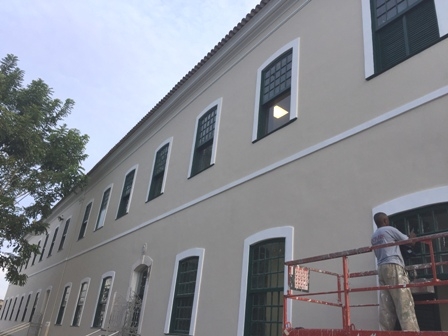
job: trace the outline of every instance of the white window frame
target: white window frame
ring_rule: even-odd
[[[113,296],[112,292],[115,276],[115,271],[110,271],[103,274],[99,283],[99,286],[93,311],[93,313],[91,325],[92,329],[97,327],[94,327],[95,317],[99,302],[101,293],[102,285],[105,278],[110,277],[112,278],[111,283],[110,290],[107,302],[105,309],[104,317],[101,325],[100,328],[103,328],[105,323],[107,320],[107,316],[109,305],[111,300],[111,296]]]
[[[255,244],[263,241],[278,238],[285,238],[285,262],[288,261],[293,260],[293,250],[294,226],[284,226],[280,227],[270,228],[254,234],[244,240],[244,244],[241,279],[240,296],[240,302],[238,320],[237,336],[244,336],[245,319],[246,315],[246,309],[248,273],[250,254],[250,247]],[[291,322],[292,314],[292,300],[288,300],[287,304],[288,306],[288,313],[287,320]],[[286,294],[288,289],[288,280],[285,275],[284,282],[284,294]],[[285,265],[285,273],[287,269]]]
[[[124,175],[121,192],[120,195],[118,204],[117,208],[116,219],[120,218],[126,214],[129,213],[129,209],[131,204],[133,194],[138,170],[138,164],[128,170]],[[120,206],[122,201],[122,196],[123,190],[125,186],[125,183],[127,175],[133,171],[134,170],[135,170],[133,180],[129,197],[129,201],[127,205],[126,210],[124,215],[118,217],[119,211]]]
[[[192,177],[192,172],[194,155],[196,146],[196,142],[198,126],[199,121],[202,116],[208,112],[214,107],[217,106],[216,114],[214,130],[212,150],[212,153],[210,161],[210,167],[216,163],[216,155],[218,143],[218,139],[219,133],[221,112],[222,108],[223,98],[221,97],[216,100],[207,106],[196,118],[195,123],[195,127],[193,137],[191,153],[190,158],[190,163],[188,175],[188,178]]]
[[[62,229],[57,252],[58,252],[64,249],[64,245],[65,245],[67,241],[67,237],[69,232],[70,226],[72,224],[71,219],[72,221],[72,217],[71,216],[64,220],[64,224]],[[65,238],[64,237],[64,232],[64,231],[68,221],[67,233],[66,231]],[[63,245],[61,247],[61,243],[63,242]],[[63,237],[64,239],[64,241],[63,241]]]
[[[265,68],[277,58],[287,51],[292,49],[292,59],[291,80],[290,111],[290,122],[298,117],[299,77],[299,64],[300,42],[300,38],[297,38],[282,47],[273,54],[258,68],[257,73],[256,90],[254,108],[254,119],[252,137],[252,141],[254,142],[258,140],[258,131],[260,108],[260,100],[262,77],[262,73]]]
[[[79,284],[79,287],[78,294],[77,294],[74,308],[70,323],[71,326],[76,326],[72,324],[76,313],[76,309],[78,305],[78,303],[81,293],[82,285],[83,283],[87,283],[87,288],[86,293],[85,300],[80,313],[80,317],[79,321],[83,320],[82,319],[83,312],[86,305],[87,297],[90,286],[90,284],[91,278],[87,277],[87,278],[82,279]]]
[[[38,255],[36,252],[33,257],[32,265],[31,266],[35,265],[36,260]],[[39,253],[41,249],[41,245],[42,239],[40,239],[37,244],[39,251]]]
[[[113,184],[109,184],[106,188],[105,187],[102,193],[99,210],[95,224],[94,231],[96,231],[104,227],[105,221],[107,214],[108,208],[111,201],[112,194],[113,188]],[[101,219],[101,221],[100,222],[101,211],[101,207],[103,202],[104,194],[110,187],[110,192],[107,204],[105,209],[104,210],[104,215]]]
[[[371,9],[370,0],[362,0],[362,15],[363,29],[364,51],[364,58],[365,78],[369,78],[375,74],[374,63],[373,38]],[[434,0],[439,30],[440,37],[445,36],[448,32],[448,15],[445,13],[448,13],[448,1],[444,0]]]
[[[161,194],[163,194],[165,190],[165,188],[167,177],[170,158],[171,154],[171,150],[173,145],[173,137],[171,137],[165,141],[159,145],[159,146],[155,151],[153,157],[152,169],[151,170],[148,188],[146,195],[146,199],[148,202],[149,194],[149,193],[151,189],[152,180],[156,161],[156,157],[159,150],[168,144],[168,151],[167,156],[163,178],[161,190]]]
[[[193,335],[195,334],[200,293],[202,276],[204,259],[205,249],[203,248],[193,248],[178,254],[176,257],[174,268],[171,288],[167,311],[164,331],[165,335],[170,333],[170,328],[175,290],[177,279],[179,262],[187,258],[192,257],[199,257],[195,288],[195,291],[190,326],[189,335]]]
[[[55,227],[54,227],[52,232],[50,232],[54,235],[51,237],[51,241],[47,252],[47,258],[51,257],[53,255],[54,251],[54,247],[56,243],[57,233],[58,235],[60,226],[58,225]]]

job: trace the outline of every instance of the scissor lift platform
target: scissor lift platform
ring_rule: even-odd
[[[366,247],[290,261],[286,262],[289,288],[284,296],[283,315],[284,322],[283,335],[288,336],[407,336],[448,336],[448,331],[390,331],[368,330],[357,330],[350,318],[350,308],[379,306],[377,303],[372,303],[354,305],[350,305],[350,293],[363,292],[400,288],[411,288],[415,290],[419,288],[448,285],[448,280],[441,280],[437,278],[437,266],[448,265],[448,261],[435,261],[433,244],[434,240],[448,237],[448,232],[436,234],[415,238],[404,241]],[[376,249],[398,245],[407,245],[421,243],[428,245],[429,249],[430,263],[407,266],[405,270],[414,272],[418,270],[431,269],[431,279],[426,278],[416,282],[412,282],[406,285],[392,286],[350,287],[350,279],[378,275],[376,270],[353,273],[349,273],[349,257],[371,252]],[[295,300],[342,308],[342,329],[309,329],[294,327],[288,320],[287,300]],[[336,279],[336,290],[321,292],[309,292],[309,277],[312,272],[332,276]],[[329,260],[342,259],[342,274],[320,269],[304,266],[311,263]],[[337,302],[315,299],[320,295],[337,294]],[[448,304],[448,300],[440,300],[415,301],[415,304]]]

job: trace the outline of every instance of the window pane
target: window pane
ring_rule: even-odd
[[[435,209],[434,213],[436,225],[436,230],[439,231],[447,231],[448,229],[448,206],[446,206],[436,209]]]
[[[280,95],[291,87],[291,80],[292,58],[292,49],[282,55],[273,62],[264,70],[262,75],[263,81],[261,98],[262,104],[266,103]]]
[[[279,128],[289,122],[290,118],[290,94],[288,93],[285,97],[269,106],[269,109],[267,115],[268,120],[267,123],[267,132],[269,133]]]
[[[421,225],[422,233],[433,233],[435,230],[434,225],[433,212],[431,211],[423,211],[420,215]]]

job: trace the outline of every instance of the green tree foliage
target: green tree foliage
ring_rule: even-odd
[[[18,68],[18,57],[9,54],[1,60],[0,69],[0,266],[6,273],[6,280],[12,284],[23,285],[26,281],[26,275],[20,272],[22,267],[35,253],[39,253],[37,245],[27,243],[28,237],[45,233],[48,225],[45,220],[51,214],[52,206],[63,197],[85,185],[87,177],[80,163],[88,156],[84,152],[88,139],[88,135],[81,135],[77,129],[70,129],[60,121],[71,112],[75,101],[68,99],[64,101],[52,98],[53,90],[41,79],[33,80],[28,86],[23,86],[24,72]]]

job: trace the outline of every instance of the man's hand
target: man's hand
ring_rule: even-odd
[[[410,232],[408,237],[411,239],[416,237],[416,235],[414,231],[414,230],[413,228]],[[410,245],[413,246],[417,243],[414,242]]]

